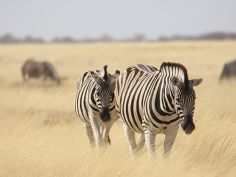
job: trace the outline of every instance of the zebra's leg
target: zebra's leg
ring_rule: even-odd
[[[137,151],[139,151],[143,148],[145,143],[145,139],[143,134],[142,133],[139,139],[139,142],[137,144]]]
[[[100,126],[100,133],[103,134],[103,130],[104,130],[102,126]]]
[[[101,125],[100,130],[100,132],[102,136],[102,138],[104,143],[107,142],[110,144],[111,143],[110,138],[108,133],[107,138],[105,134],[107,134],[104,132],[107,132],[106,129],[104,129]]]
[[[165,133],[164,149],[164,155],[168,156],[170,154],[172,146],[174,142],[178,132],[178,128],[174,127],[169,127],[171,128],[167,128],[164,133]]]
[[[108,125],[109,126],[105,126],[107,127],[103,129],[102,135],[103,143],[106,144],[111,144],[111,141],[109,135],[112,124],[112,123]]]
[[[93,146],[94,148],[95,142],[92,129],[91,125],[85,124],[86,131],[89,141],[89,143],[92,149]]]
[[[129,148],[132,154],[135,155],[137,151],[136,146],[137,148],[136,143],[135,136],[135,132],[125,124],[123,124],[123,126],[126,138],[127,138],[129,146]]]
[[[98,121],[95,116],[90,116],[90,121],[93,133],[93,134],[95,141],[96,145],[101,146],[102,144],[102,137],[100,131],[100,126]]]
[[[155,151],[155,142],[156,134],[153,132],[149,130],[145,130],[144,135],[145,133],[144,137],[145,135],[145,140],[147,148],[149,155],[149,157],[152,157]]]

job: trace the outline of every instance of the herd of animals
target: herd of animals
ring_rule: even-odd
[[[187,69],[182,64],[167,62],[163,62],[159,69],[152,66],[141,64],[129,67],[121,73],[118,69],[114,74],[109,74],[107,64],[100,70],[85,72],[77,83],[77,92],[75,100],[75,113],[81,119],[84,124],[90,146],[104,147],[112,143],[109,134],[113,124],[117,119],[122,118],[124,130],[126,136],[129,148],[132,154],[136,154],[146,145],[149,156],[152,156],[155,151],[155,136],[160,133],[165,135],[164,146],[164,154],[169,154],[178,132],[180,125],[186,134],[190,134],[194,131],[195,127],[193,116],[194,114],[196,96],[195,95],[194,87],[199,85],[203,80],[202,78],[194,79],[189,79]],[[49,62],[38,62],[32,59],[28,59],[22,66],[22,72],[23,80],[25,81],[31,78],[41,78],[44,80],[48,78],[60,85],[60,79],[54,67]],[[236,60],[224,65],[222,72],[220,76],[220,80],[228,78],[232,78],[236,76]],[[139,139],[136,143],[135,133],[141,134]]]

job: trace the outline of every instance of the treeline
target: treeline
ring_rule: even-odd
[[[211,32],[213,33],[208,33],[195,36],[191,35],[175,35],[167,37],[168,36],[163,36],[159,38],[153,39],[145,38],[147,37],[143,34],[137,34],[132,37],[123,39],[118,39],[114,38],[109,35],[105,34],[97,38],[88,38],[76,39],[69,36],[59,37],[57,37],[50,41],[47,41],[42,38],[37,37],[27,36],[24,38],[18,38],[11,34],[7,34],[0,36],[0,44],[29,43],[79,43],[100,42],[145,42],[166,41],[179,41],[200,40],[236,40],[236,33],[215,32]]]
[[[213,33],[209,33],[198,35],[199,36],[187,35],[175,35],[170,37],[166,37],[164,36],[159,38],[159,41],[177,41],[194,40],[236,40],[236,33],[232,33],[216,32],[211,32]]]
[[[1,36],[0,37],[0,43],[4,44],[17,43],[43,43],[45,42],[44,39],[40,38],[36,38],[31,36],[27,36],[24,38],[23,39],[19,38],[16,37],[10,34],[6,34]]]

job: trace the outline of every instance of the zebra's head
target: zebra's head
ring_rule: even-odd
[[[54,67],[50,63],[45,61],[44,63],[43,61],[43,63],[45,70],[46,71],[44,71],[48,78],[49,77],[53,82],[54,80],[57,84],[58,85],[59,85],[61,81],[60,82],[60,78]]]
[[[101,71],[93,72],[91,70],[90,74],[91,78],[95,81],[96,84],[95,89],[95,101],[98,107],[100,114],[101,119],[105,122],[110,120],[110,109],[114,107],[115,106],[114,97],[114,93],[116,80],[120,73],[119,69],[118,71],[117,69],[114,75],[109,74],[107,71],[107,65],[105,65],[103,69]]]
[[[171,81],[174,86],[175,107],[177,115],[181,118],[182,122],[182,124],[181,125],[186,134],[190,134],[194,131],[195,127],[193,120],[193,116],[195,107],[195,101],[196,97],[195,92],[193,88],[194,86],[198,86],[203,80],[204,79],[195,79],[184,81],[184,82],[179,79],[178,77],[174,76],[171,79]]]

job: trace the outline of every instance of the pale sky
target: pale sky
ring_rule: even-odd
[[[78,39],[85,37],[98,37],[104,34],[108,34],[116,38],[121,38],[132,37],[134,34],[141,33],[145,34],[148,38],[157,38],[163,35],[168,36],[176,34],[191,34],[195,35],[207,32],[217,31],[236,32],[236,0],[0,0],[0,35],[10,33],[18,37],[23,37],[27,35],[31,35],[35,37],[42,37],[49,40],[57,36],[70,36]]]

